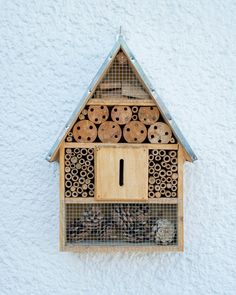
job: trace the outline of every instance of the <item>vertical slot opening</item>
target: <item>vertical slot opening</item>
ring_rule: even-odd
[[[120,159],[119,164],[119,185],[122,186],[124,185],[124,160],[122,159]]]

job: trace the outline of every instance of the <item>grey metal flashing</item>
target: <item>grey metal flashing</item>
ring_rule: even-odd
[[[171,127],[174,134],[193,163],[197,158],[197,157],[186,140],[175,122],[166,107],[164,103],[155,90],[139,64],[123,38],[120,34],[115,44],[109,54],[100,68],[84,94],[78,104],[65,126],[60,133],[57,139],[46,156],[46,160],[52,161],[58,149],[68,130],[76,119],[77,115],[84,106],[88,100],[92,95],[97,85],[103,76],[106,70],[110,64],[113,60],[116,54],[120,48],[123,50],[130,60],[130,61],[145,85],[151,96],[157,104],[160,110],[162,115]]]

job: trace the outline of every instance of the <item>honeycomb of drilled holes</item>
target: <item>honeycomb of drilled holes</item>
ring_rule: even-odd
[[[82,198],[90,197],[94,197],[94,149],[90,148],[66,148],[65,153],[65,198],[74,197],[84,197]]]
[[[150,149],[149,152],[149,163],[148,172],[149,176],[148,179],[149,183],[148,188],[148,198],[176,198],[178,191],[178,159],[176,150],[166,150]]]
[[[124,243],[131,243],[138,244],[143,243],[147,245],[177,245],[177,205],[167,204],[125,204],[98,204],[94,205],[86,204],[68,204],[66,207],[66,237],[67,243],[83,243],[94,244],[104,242],[114,243],[118,245]]]
[[[121,106],[113,105],[115,106],[105,106],[101,105],[97,106],[90,105],[85,107],[80,114],[76,122],[66,137],[66,142],[84,142],[125,143],[176,143],[176,140],[169,126],[164,121],[157,107]]]

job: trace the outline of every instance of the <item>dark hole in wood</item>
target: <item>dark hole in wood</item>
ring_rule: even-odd
[[[122,159],[120,159],[119,166],[119,185],[122,186],[124,185],[124,160]]]

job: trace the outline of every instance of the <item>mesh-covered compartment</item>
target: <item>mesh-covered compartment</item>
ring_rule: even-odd
[[[148,197],[151,198],[176,198],[178,191],[178,157],[177,150],[167,150],[149,149],[149,168],[148,170],[149,176]]]
[[[84,197],[82,198],[90,197],[94,197],[94,148],[66,148],[65,151],[65,198],[74,197]]]
[[[132,203],[110,204],[105,203],[101,204],[66,204],[66,245],[118,245],[157,245],[162,246],[173,245],[177,245],[177,204],[136,204]]]

